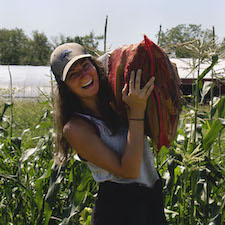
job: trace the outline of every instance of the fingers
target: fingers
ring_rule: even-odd
[[[135,75],[135,71],[132,71],[130,76],[129,85],[129,89],[132,93],[135,89],[140,89],[141,75],[142,71],[143,70],[139,69],[138,70],[136,73],[136,78]]]
[[[122,99],[124,100],[126,98],[128,91],[128,84],[126,83],[123,88],[122,91]]]
[[[154,89],[154,85],[155,77],[152,77],[145,85],[141,90],[141,86],[140,88],[141,81],[141,77],[142,71],[141,69],[138,69],[136,73],[136,78],[135,76],[135,72],[133,71],[131,72],[129,84],[129,93],[136,91],[141,92],[139,93],[145,95],[149,96],[153,89]],[[126,86],[126,95],[128,91],[128,86]]]
[[[130,79],[128,83],[124,85],[123,89],[122,90],[122,99],[125,103],[129,110],[129,111],[142,112],[143,109],[143,112],[146,108],[147,101],[151,93],[154,88],[154,82],[155,78],[154,77],[149,80],[142,89],[141,86],[141,82],[142,70],[140,69],[136,71],[136,78],[135,75],[135,71],[132,71],[130,75]]]
[[[127,94],[128,88],[128,84],[126,83],[123,88],[122,91],[123,94]]]
[[[154,88],[154,84],[153,82],[148,90],[147,89],[146,95],[149,96],[153,90]]]
[[[135,88],[139,89],[140,88],[141,78],[142,70],[140,69],[139,68],[136,74],[135,87]]]
[[[143,88],[143,90],[146,94],[147,93],[149,89],[153,86],[154,89],[154,85],[155,77],[152,77],[145,85]]]
[[[134,83],[135,73],[136,72],[132,71],[130,76],[129,85],[129,89],[130,91],[134,91]]]

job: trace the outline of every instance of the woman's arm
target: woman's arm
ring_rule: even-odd
[[[126,178],[135,178],[139,177],[140,167],[142,159],[144,143],[144,117],[147,100],[154,87],[154,78],[147,83],[143,89],[140,89],[140,81],[141,71],[139,70],[135,79],[135,74],[132,72],[128,91],[128,85],[125,86],[122,92],[123,100],[128,105],[128,117],[131,119],[139,119],[137,120],[129,120],[129,125],[126,145],[122,156],[109,148],[100,138],[96,133],[95,129],[89,124],[81,119],[73,119],[66,124],[64,128],[64,133],[65,137],[71,146],[84,158],[88,161],[118,176]]]

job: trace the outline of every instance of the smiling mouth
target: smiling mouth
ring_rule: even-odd
[[[88,82],[83,86],[82,87],[82,88],[86,88],[92,85],[93,84],[93,80],[91,80]]]

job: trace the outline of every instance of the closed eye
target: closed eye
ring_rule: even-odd
[[[85,58],[83,62],[81,62],[81,69],[80,69],[76,71],[72,70],[75,68],[72,67],[69,72],[68,77],[68,79],[77,78],[82,74],[82,70],[83,71],[87,72],[90,68],[91,63],[86,59]]]
[[[77,77],[75,78],[79,77],[80,73],[79,71],[75,72],[71,72],[68,77],[70,79],[74,78]]]
[[[88,63],[86,63],[84,64],[82,69],[85,71],[87,71],[89,68],[90,64]]]

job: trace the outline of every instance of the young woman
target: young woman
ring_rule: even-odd
[[[55,76],[57,83],[56,107],[57,135],[57,144],[56,148],[62,156],[62,161],[66,161],[70,155],[72,149],[76,151],[80,157],[87,163],[92,173],[94,178],[99,185],[99,190],[92,216],[92,225],[99,225],[162,225],[166,223],[162,198],[162,188],[160,178],[154,166],[152,154],[146,137],[144,134],[144,118],[147,100],[154,87],[154,77],[141,89],[140,86],[141,70],[131,72],[130,82],[125,85],[122,91],[122,98],[127,106],[128,122],[122,122],[114,109],[114,97],[101,64],[90,55],[86,53],[84,48],[80,45],[76,43],[68,43],[59,46],[54,50],[51,56],[51,68]]]

